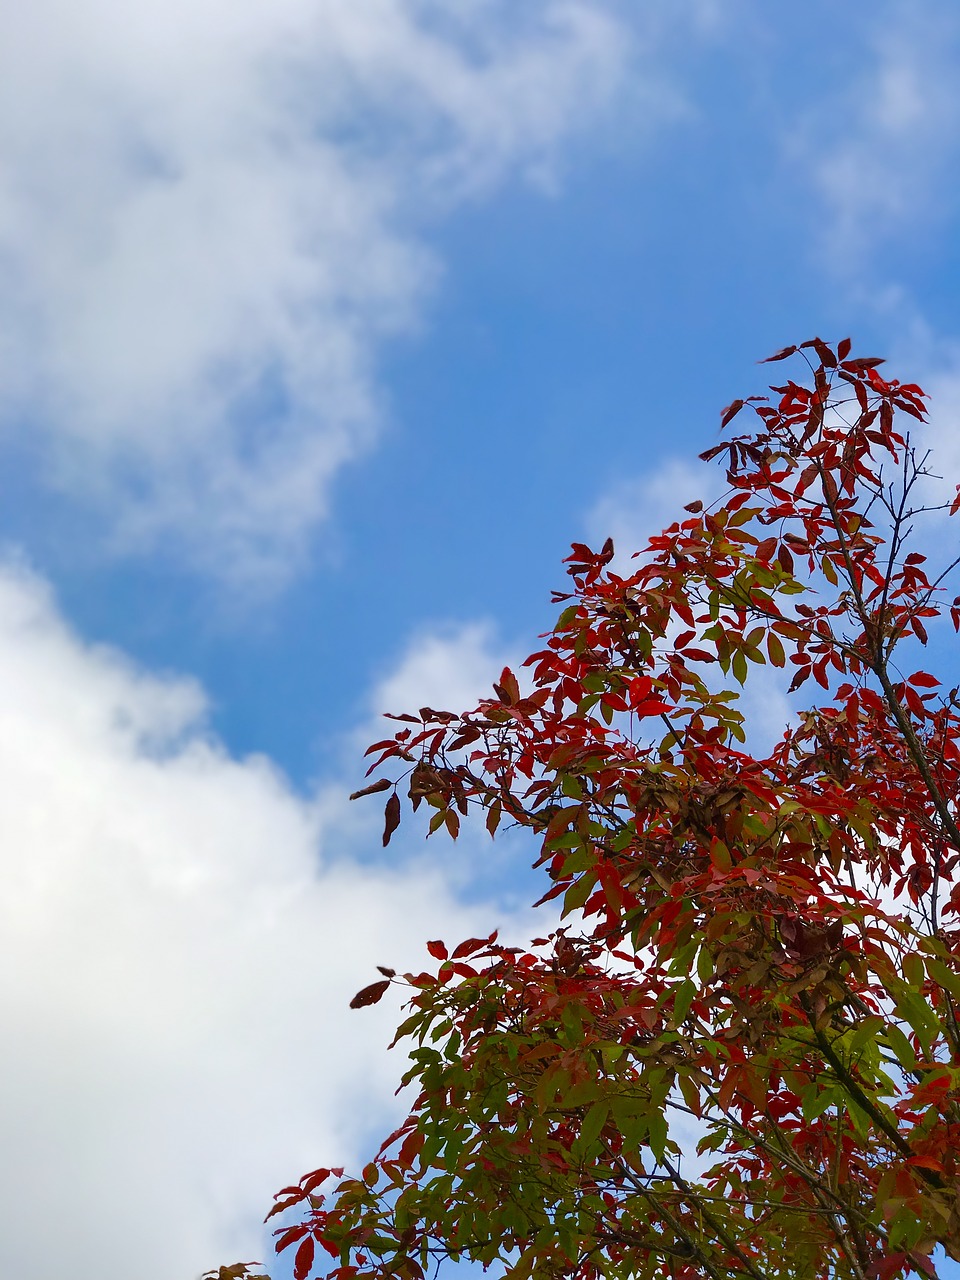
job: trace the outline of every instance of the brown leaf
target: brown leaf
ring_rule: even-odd
[[[263,1264],[257,1262],[231,1264],[230,1266],[220,1266],[216,1272],[207,1272],[200,1280],[270,1280],[262,1274],[254,1275],[249,1269]]]
[[[385,824],[382,842],[384,847],[388,845],[391,837],[399,825],[401,812],[399,796],[394,792],[387,801],[385,808]]]
[[[386,790],[392,785],[389,779],[382,778],[364,788],[350,794],[349,798],[351,801]]]

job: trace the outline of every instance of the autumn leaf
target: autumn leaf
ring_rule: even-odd
[[[721,428],[725,428],[740,411],[743,407],[745,402],[741,399],[736,399],[722,411],[721,420]]]
[[[381,999],[391,984],[389,978],[371,984],[359,991],[350,1001],[350,1008],[355,1009],[378,1003]]]
[[[385,811],[385,823],[382,841],[384,848],[388,845],[392,835],[399,826],[401,814],[401,807],[398,794],[394,792],[386,802]]]
[[[389,789],[393,785],[387,778],[382,778],[373,783],[368,786],[361,789],[350,794],[349,798],[351,801]]]

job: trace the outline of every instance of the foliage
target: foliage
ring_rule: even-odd
[[[922,391],[879,376],[877,359],[851,359],[848,339],[832,347],[816,339],[771,358],[804,360],[810,373],[724,411],[724,429],[746,407],[757,424],[702,455],[726,459],[729,493],[711,510],[695,502],[621,574],[609,542],[598,553],[576,544],[568,565],[574,586],[543,649],[528,659],[528,688],[508,669],[474,712],[397,715],[398,731],[370,749],[383,776],[357,795],[386,790],[385,845],[401,819],[400,785],[434,830],[457,835],[462,819],[481,808],[491,835],[508,822],[535,834],[547,913],[560,906],[564,922],[524,949],[502,945],[495,936],[427,947],[439,966],[400,978],[387,968],[353,1003],[372,1004],[397,982],[412,994],[396,1039],[411,1048],[407,1079],[420,1090],[409,1116],[357,1178],[321,1168],[279,1194],[273,1214],[299,1208],[302,1222],[279,1228],[277,1249],[295,1251],[297,1280],[324,1270],[335,1280],[421,1280],[439,1257],[495,1263],[510,1277],[708,1280],[932,1275],[935,1246],[960,1259],[960,933],[959,694],[915,663],[941,613],[960,628],[960,599],[945,600],[946,568],[932,573],[914,541],[921,517],[945,522],[946,511],[924,495],[931,474],[899,422],[923,417]],[[792,693],[807,685],[821,702],[798,711],[768,754],[751,754],[739,687],[759,682],[754,708],[777,699],[779,675]]]

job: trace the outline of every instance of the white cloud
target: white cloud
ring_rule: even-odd
[[[891,0],[878,8],[863,32],[867,56],[865,70],[820,99],[789,144],[793,160],[801,156],[825,205],[827,215],[818,236],[833,265],[847,269],[861,267],[868,252],[888,236],[937,222],[955,205],[954,174],[960,125],[960,83],[957,78],[956,55],[959,30],[954,6],[940,1],[920,7],[903,0]]]
[[[931,449],[929,466],[940,478],[933,486],[939,501],[952,501],[960,480],[960,351],[955,344],[951,359],[936,364],[940,367],[919,373],[919,380],[929,396],[929,421],[926,426],[913,429],[923,447]]]
[[[112,651],[85,646],[61,621],[44,585],[8,564],[0,570],[0,842],[4,865],[0,901],[0,1010],[5,1042],[0,1081],[0,1274],[30,1280],[68,1274],[79,1280],[170,1280],[234,1258],[263,1256],[257,1226],[275,1189],[326,1160],[351,1160],[385,1121],[401,1061],[382,1052],[396,1017],[397,1001],[354,1014],[346,1003],[380,963],[422,968],[425,937],[456,939],[497,924],[492,907],[458,905],[449,878],[421,859],[361,865],[325,848],[323,806],[296,794],[265,758],[233,759],[203,727],[203,692],[188,680],[143,673]],[[460,674],[482,663],[482,636],[467,631]],[[407,677],[385,684],[403,698],[412,688]]]
[[[47,479],[107,512],[120,545],[149,546],[162,537],[211,572],[253,578],[284,571],[325,509],[331,479],[344,462],[370,446],[381,416],[372,368],[382,339],[415,324],[438,270],[420,235],[432,219],[515,173],[547,181],[563,141],[596,121],[623,83],[630,42],[603,0],[537,0],[520,15],[502,0],[474,0],[451,7],[432,0],[149,0],[131,7],[114,0],[38,0],[6,13],[0,63],[0,423],[45,438]]]

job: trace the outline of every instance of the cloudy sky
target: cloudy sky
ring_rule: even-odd
[[[614,534],[627,546],[716,482],[694,457],[716,440],[719,407],[760,384],[754,361],[792,340],[845,336],[934,391],[941,466],[960,475],[960,17],[952,0],[865,0],[785,6],[757,0],[521,0],[0,0],[0,857],[0,1013],[6,1031],[0,1073],[0,1274],[23,1280],[189,1280],[217,1262],[265,1256],[259,1224],[273,1189],[322,1162],[359,1160],[389,1117],[398,1062],[383,1051],[395,1008],[350,1015],[345,1002],[379,964],[419,964],[423,938],[524,927],[531,890],[522,848],[426,844],[411,832],[383,858],[374,813],[346,805],[381,710],[468,702],[553,619],[549,602],[569,540]]]

